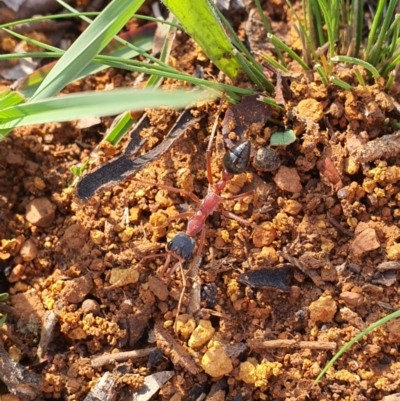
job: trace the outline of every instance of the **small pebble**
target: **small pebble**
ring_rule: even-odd
[[[310,98],[309,99],[305,99],[300,101],[298,104],[297,109],[297,113],[298,117],[305,119],[310,119],[316,122],[320,121],[322,119],[323,115],[323,104],[314,99]]]
[[[302,184],[301,186],[300,178],[295,168],[289,168],[285,166],[281,166],[276,174],[273,179],[275,183],[281,190],[286,191],[292,193],[300,193],[302,189]]]
[[[351,248],[352,252],[355,257],[361,257],[366,253],[379,248],[380,246],[375,230],[372,228],[367,228],[358,234],[351,244]]]
[[[212,326],[211,322],[207,320],[200,320],[198,325],[194,330],[191,335],[188,343],[189,347],[193,348],[197,348],[200,347],[205,344],[211,339],[215,332],[215,330]]]
[[[340,297],[345,303],[348,307],[356,307],[360,306],[364,303],[364,299],[363,295],[358,293],[345,291],[340,294]]]
[[[169,295],[168,288],[165,283],[158,278],[153,276],[150,276],[148,281],[149,289],[160,301],[166,301]]]
[[[294,200],[288,199],[284,201],[283,210],[285,212],[290,215],[295,216],[299,214],[302,209],[302,204]]]
[[[400,244],[398,243],[397,243],[390,246],[387,249],[387,256],[389,260],[394,261],[400,260]]]
[[[93,316],[98,316],[100,313],[100,306],[97,301],[96,301],[92,299],[87,299],[85,300],[84,300],[81,307],[85,314],[93,313]]]
[[[14,153],[9,151],[6,156],[5,159],[6,162],[11,165],[23,165],[24,163],[24,159],[22,155]]]
[[[48,227],[54,222],[56,206],[47,199],[43,197],[35,199],[27,204],[26,209],[26,214],[25,216],[28,222],[35,226],[40,227]]]
[[[253,243],[256,248],[261,248],[269,245],[275,240],[277,235],[276,231],[270,222],[264,222],[259,225],[255,227],[253,235]]]
[[[94,244],[99,245],[101,245],[103,241],[104,237],[104,233],[102,231],[98,230],[91,230],[90,233],[90,238]]]
[[[63,299],[70,303],[76,304],[82,302],[93,287],[93,281],[90,274],[82,277],[76,278],[65,282],[65,285],[61,293]]]
[[[337,310],[337,306],[335,302],[330,295],[322,295],[319,299],[311,303],[309,307],[310,315],[310,319],[315,322],[319,321],[320,322],[328,323],[332,321],[335,315]]]
[[[34,241],[31,239],[27,239],[22,245],[20,250],[20,254],[22,258],[25,262],[29,262],[33,260],[37,255],[37,248]]]
[[[111,271],[109,280],[110,284],[110,285],[114,285],[118,287],[121,287],[129,284],[133,284],[137,282],[139,279],[139,272],[136,270],[132,268],[127,269],[123,268],[113,268]]]
[[[41,191],[45,189],[46,188],[46,184],[45,183],[42,179],[43,178],[38,177],[34,177],[33,181],[35,188]]]
[[[201,364],[205,372],[212,377],[217,378],[228,374],[232,371],[233,367],[232,363],[226,352],[225,348],[219,343],[215,343],[210,347],[204,355],[201,361]]]
[[[24,265],[20,264],[17,264],[12,270],[9,276],[8,275],[8,280],[10,283],[14,283],[19,281],[21,280],[25,270]]]
[[[258,170],[268,172],[273,171],[279,168],[281,162],[279,157],[276,151],[272,149],[267,147],[262,148],[258,149],[255,155],[252,163],[254,167]]]
[[[123,231],[118,234],[118,235],[122,242],[126,242],[130,241],[132,237],[134,232],[134,228],[130,227],[126,227]]]
[[[187,340],[196,328],[196,323],[194,319],[191,315],[187,314],[182,314],[177,317],[176,322],[176,333],[182,337],[183,339]]]

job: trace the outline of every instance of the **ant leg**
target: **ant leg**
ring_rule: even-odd
[[[166,221],[165,225],[169,225],[169,223],[175,220],[189,218],[196,214],[194,213],[196,212],[185,212],[181,213],[168,217]]]
[[[138,264],[142,264],[145,260],[149,260],[164,256],[165,257],[167,257],[169,254],[165,252],[163,253],[153,254],[145,256],[140,260]]]
[[[206,227],[204,226],[201,232],[200,240],[199,241],[198,248],[196,253],[196,257],[197,257],[201,256],[205,240],[206,231]]]
[[[174,327],[174,331],[177,332],[177,327],[178,319],[182,303],[183,299],[186,289],[187,283],[184,271],[183,270],[182,263],[180,262],[178,262],[180,268],[182,280],[182,288],[179,299],[177,307],[177,311],[176,313]]]
[[[246,197],[254,195],[254,191],[249,191],[238,195],[226,197],[223,197],[223,200],[226,201],[234,201],[242,199]]]
[[[181,194],[183,196],[190,197],[193,201],[197,203],[201,203],[201,200],[193,193],[188,191],[163,184],[153,182],[139,179],[135,178],[131,178],[131,180],[145,185],[157,187],[161,189],[164,189],[170,192],[177,193]]]
[[[220,212],[225,216],[231,219],[239,222],[244,225],[249,226],[254,228],[258,226],[256,224],[249,221],[240,217],[233,213],[223,210]]]
[[[212,129],[208,145],[206,152],[206,156],[207,176],[210,187],[211,186],[213,185],[213,181],[211,163],[211,149],[213,140],[218,126],[218,122],[222,109],[225,97],[225,92],[223,92],[222,97],[221,95],[220,103]]]

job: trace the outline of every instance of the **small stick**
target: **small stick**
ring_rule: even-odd
[[[343,227],[328,213],[327,215],[328,219],[332,225],[336,227],[339,230],[345,234],[351,237],[354,237],[354,233],[344,227]]]
[[[149,348],[124,352],[120,352],[111,354],[107,354],[91,358],[91,365],[96,368],[98,368],[110,363],[117,362],[122,362],[131,359],[133,360],[149,356],[157,347]]]
[[[277,340],[270,340],[264,341],[248,340],[246,343],[249,348],[260,348],[264,349],[285,348],[299,348],[303,349],[326,350],[331,350],[335,351],[337,349],[337,345],[335,342],[313,341],[299,341],[291,339],[281,339]]]
[[[283,257],[286,260],[291,263],[295,266],[306,275],[311,278],[311,279],[316,286],[320,288],[324,289],[325,285],[325,283],[322,279],[320,275],[314,270],[305,268],[301,262],[296,258],[292,256],[287,253],[285,247],[282,251],[278,251],[278,255]]]
[[[162,349],[166,355],[170,358],[172,363],[175,365],[179,365],[191,374],[196,375],[200,373],[200,369],[196,364],[189,353],[185,349],[185,348],[178,343],[168,331],[163,328],[161,323],[156,323],[154,328],[154,332],[158,347]]]

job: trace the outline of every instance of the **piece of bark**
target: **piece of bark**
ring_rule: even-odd
[[[115,398],[115,394],[114,387],[116,383],[116,377],[114,377],[112,373],[106,372],[96,384],[92,387],[90,391],[84,399],[84,401],[110,401]]]
[[[25,400],[34,400],[40,395],[40,381],[37,375],[31,372],[27,369],[11,359],[5,349],[0,346],[0,379],[7,387],[10,393]]]
[[[136,350],[124,352],[120,352],[111,354],[107,354],[94,357],[91,358],[91,363],[93,367],[98,368],[110,363],[117,362],[122,362],[131,359],[133,360],[149,356],[156,348],[152,347],[153,348],[148,348],[140,350]]]
[[[194,376],[201,372],[199,368],[196,364],[188,352],[179,344],[177,342],[168,331],[163,328],[161,323],[156,323],[154,330],[155,337],[157,342],[157,346],[163,350],[165,355],[169,357],[174,365],[178,365],[182,367]]]
[[[338,345],[334,342],[314,341],[299,341],[291,339],[280,339],[278,340],[270,340],[266,341],[248,340],[246,343],[249,348],[271,349],[280,348],[297,348],[306,349],[327,350],[331,350],[335,351]]]
[[[40,360],[44,357],[45,353],[50,342],[52,340],[54,327],[57,322],[57,314],[55,310],[51,310],[45,312],[44,322],[41,330],[41,334],[40,341],[38,347],[37,354]]]

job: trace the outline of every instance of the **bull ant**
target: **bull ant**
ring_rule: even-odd
[[[248,168],[250,157],[250,141],[245,141],[235,146],[226,152],[223,158],[223,168],[220,180],[214,184],[211,166],[211,148],[223,102],[222,101],[215,120],[206,153],[207,176],[209,184],[208,192],[204,199],[200,199],[193,193],[177,188],[134,178],[133,180],[142,184],[154,186],[189,197],[199,204],[198,208],[196,212],[191,212],[181,213],[168,219],[168,221],[175,220],[181,218],[189,218],[185,232],[178,232],[167,245],[168,253],[145,256],[141,261],[142,262],[146,259],[168,255],[163,270],[163,274],[170,263],[170,257],[173,256],[177,261],[175,265],[169,271],[168,276],[175,272],[179,265],[182,271],[183,283],[183,291],[180,298],[178,306],[178,315],[186,284],[185,276],[182,270],[182,264],[192,259],[195,243],[194,237],[201,232],[196,255],[199,259],[204,245],[206,231],[205,226],[205,221],[225,200],[232,201],[238,200],[252,195],[253,191],[229,197],[222,197],[221,194],[229,180],[231,180],[235,175],[243,173]],[[253,224],[230,212],[221,209],[221,213],[225,216],[238,221],[246,225],[251,225]]]

